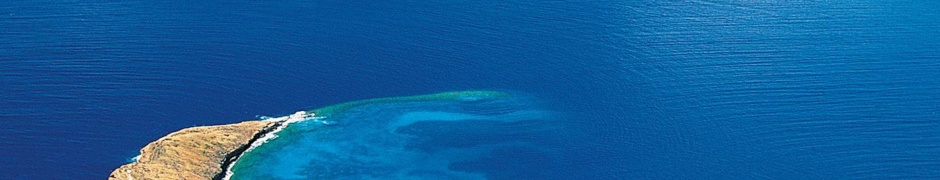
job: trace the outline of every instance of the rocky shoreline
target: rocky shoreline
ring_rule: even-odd
[[[141,151],[141,155],[136,162],[123,165],[112,172],[108,179],[112,180],[149,179],[222,179],[225,175],[226,168],[236,161],[238,156],[248,149],[251,145],[265,134],[272,131],[283,123],[279,121],[246,121],[240,123],[224,125],[207,126],[187,128],[172,133],[146,145]]]

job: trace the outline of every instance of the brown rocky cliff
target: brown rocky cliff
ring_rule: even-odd
[[[114,180],[133,179],[137,180],[146,179],[212,179],[224,171],[222,166],[227,160],[246,148],[252,140],[258,137],[259,133],[266,132],[274,126],[274,122],[266,121],[247,121],[241,123],[225,125],[209,126],[187,128],[170,134],[146,145],[141,151],[141,156],[137,162],[124,165],[115,170],[110,174],[109,179]]]

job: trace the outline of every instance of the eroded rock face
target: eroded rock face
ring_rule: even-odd
[[[222,164],[227,160],[249,146],[250,141],[255,138],[261,133],[269,130],[274,126],[274,122],[266,121],[248,121],[235,124],[197,127],[188,128],[172,133],[146,145],[141,151],[141,156],[137,162],[124,165],[115,170],[110,174],[109,179],[113,180],[134,179],[138,180],[145,179],[212,179],[224,171]]]

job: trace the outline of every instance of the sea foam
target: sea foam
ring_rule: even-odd
[[[249,152],[262,145],[278,137],[277,133],[281,132],[285,128],[289,125],[294,123],[306,121],[311,120],[319,120],[325,118],[315,116],[315,114],[304,111],[299,111],[294,114],[286,116],[277,117],[261,116],[257,116],[262,120],[267,121],[271,121],[276,123],[277,127],[269,132],[266,133],[252,143],[242,154]],[[226,168],[225,176],[222,178],[225,180],[230,180],[233,174],[232,169],[232,165]]]

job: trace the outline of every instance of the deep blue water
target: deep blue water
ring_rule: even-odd
[[[472,89],[492,89],[527,93],[547,110],[562,114],[552,143],[564,157],[548,165],[528,162],[546,162],[534,151],[499,152],[482,158],[524,159],[516,162],[479,166],[456,164],[453,169],[488,173],[492,179],[517,178],[522,174],[562,179],[940,179],[940,17],[940,3],[883,1],[849,2],[594,1],[588,2],[546,1],[406,1],[377,3],[361,1],[277,2],[263,1],[147,2],[75,1],[0,1],[0,121],[0,174],[9,179],[102,179],[151,140],[185,127],[238,122],[262,115],[282,114],[354,100]]]

